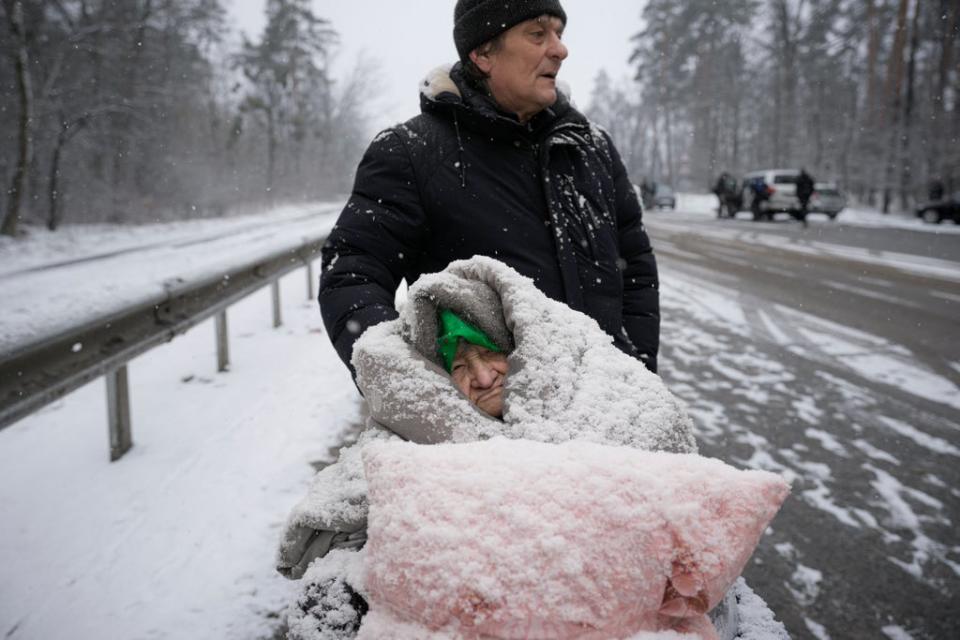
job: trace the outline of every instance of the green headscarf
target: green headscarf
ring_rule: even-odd
[[[438,314],[438,330],[437,349],[447,371],[451,372],[452,364],[457,352],[459,341],[462,339],[472,344],[477,345],[498,353],[502,351],[483,331],[458,316],[449,309],[441,309]]]

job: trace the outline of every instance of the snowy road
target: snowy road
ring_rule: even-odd
[[[703,216],[656,212],[647,218],[662,270],[663,333],[662,374],[672,389],[687,400],[699,426],[703,452],[737,464],[785,472],[794,477],[794,491],[745,575],[797,638],[957,638],[960,622],[955,604],[960,592],[960,542],[956,533],[960,510],[960,388],[960,235],[812,226],[808,230],[791,223],[760,225],[745,221],[717,221]]]

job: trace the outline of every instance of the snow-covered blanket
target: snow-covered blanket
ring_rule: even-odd
[[[754,593],[741,576],[736,580],[720,605],[709,613],[715,629],[721,640],[790,640],[789,634],[761,597]],[[342,585],[339,589],[327,589],[321,606],[328,608],[329,616],[343,623],[356,619],[356,612],[349,593],[341,589],[346,583],[354,590],[367,595],[365,580],[367,550],[353,551],[335,549],[320,561],[312,564],[303,577],[303,582],[309,585]],[[308,608],[302,608],[293,602],[287,617],[290,637],[318,640],[329,640],[337,634],[318,629],[317,621]],[[395,623],[389,634],[390,640],[423,640],[423,626],[416,623],[405,623],[386,611],[379,613],[375,612],[368,614],[366,635],[372,633],[377,625],[387,622]],[[641,632],[632,636],[628,640],[690,640],[689,635],[674,631]],[[431,632],[432,640],[456,640],[462,633]],[[308,586],[304,597],[315,598],[320,594]]]
[[[339,462],[319,472],[306,495],[289,516],[280,547],[278,569],[294,578],[301,576],[308,560],[326,553],[331,532],[354,532],[365,528],[367,511],[366,488],[359,452],[369,440],[399,437],[420,444],[472,442],[498,436],[555,443],[579,440],[611,445],[624,445],[641,450],[696,453],[692,422],[678,399],[642,363],[621,352],[591,318],[543,295],[531,281],[495,259],[480,256],[452,263],[442,272],[423,276],[408,290],[408,301],[398,319],[369,328],[355,345],[353,359],[358,383],[371,411],[370,428],[357,444],[342,451]],[[490,417],[472,405],[456,388],[436,352],[437,308],[448,308],[484,331],[508,356],[510,368],[505,381],[503,421]]]
[[[408,291],[408,303],[398,320],[373,327],[358,341],[353,359],[359,385],[370,405],[373,417],[405,438],[420,443],[472,441],[496,435],[548,442],[564,442],[574,439],[653,450],[696,452],[692,423],[677,398],[643,364],[621,352],[591,318],[543,295],[529,280],[495,259],[479,257],[452,263],[442,272],[424,276]],[[505,383],[505,410],[502,422],[489,417],[449,390],[454,388],[441,363],[436,347],[438,308],[449,308],[483,330],[508,356],[510,368]]]
[[[761,535],[790,490],[783,477],[764,471],[740,471],[719,461],[692,454],[655,453],[576,441],[558,445],[497,437],[484,442],[430,446],[393,442],[372,443],[363,452],[370,503],[365,585],[371,608],[360,629],[359,639],[397,638],[397,628],[408,627],[410,638],[521,638],[594,639],[627,638],[643,631],[695,632],[701,639],[718,637],[705,613],[719,603],[740,574]]]

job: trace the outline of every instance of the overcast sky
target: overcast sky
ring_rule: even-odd
[[[411,2],[392,0],[312,0],[316,15],[329,20],[340,35],[341,45],[334,72],[338,78],[353,68],[359,55],[364,54],[377,60],[381,79],[377,96],[372,96],[376,110],[373,124],[378,130],[419,113],[418,82],[432,68],[457,59],[452,37],[452,27],[454,0],[418,0]],[[632,76],[627,60],[631,50],[629,38],[641,29],[642,0],[563,0],[562,4],[569,18],[564,39],[570,51],[559,76],[571,86],[574,102],[581,108],[587,108],[595,74],[604,67],[615,80]],[[263,28],[265,0],[225,0],[236,26],[253,38],[257,38]]]

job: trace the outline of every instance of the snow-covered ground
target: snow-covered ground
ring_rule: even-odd
[[[307,300],[303,269],[288,274],[281,282],[285,327],[272,330],[269,294],[265,289],[229,309],[232,371],[216,374],[213,322],[205,322],[181,337],[134,360],[130,365],[134,448],[118,463],[108,463],[105,386],[100,379],[0,433],[0,557],[4,578],[0,591],[0,635],[6,638],[199,638],[268,636],[276,622],[267,615],[280,611],[292,587],[272,569],[278,527],[314,471],[308,462],[324,458],[357,416],[356,391],[326,338],[314,300]],[[317,204],[286,207],[258,215],[134,227],[111,225],[67,227],[55,233],[30,228],[27,238],[0,240],[0,352],[162,291],[166,281],[202,278],[229,266],[329,232],[341,204]]]
[[[134,360],[130,365],[134,448],[117,463],[108,462],[104,382],[96,381],[0,433],[0,637],[11,639],[166,638],[267,638],[278,621],[273,617],[290,597],[292,584],[274,572],[274,554],[281,524],[314,472],[309,462],[328,458],[328,450],[357,417],[356,390],[324,333],[315,301],[307,301],[302,269],[282,280],[285,327],[271,329],[269,291],[263,290],[229,309],[232,370],[217,375],[212,322],[204,323],[179,338]]]

